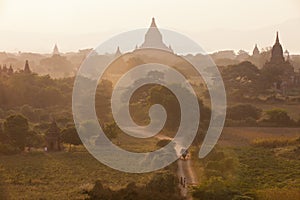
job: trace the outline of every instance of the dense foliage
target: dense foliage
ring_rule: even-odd
[[[134,200],[138,199],[149,200],[155,199],[164,200],[184,200],[180,195],[178,185],[178,181],[176,176],[167,172],[163,172],[165,173],[160,173],[153,176],[149,183],[144,186],[138,186],[133,182],[128,184],[127,187],[116,191],[114,191],[109,188],[104,187],[100,181],[96,181],[96,182],[92,190],[87,192],[89,196],[88,200],[98,200],[102,199],[109,200]]]

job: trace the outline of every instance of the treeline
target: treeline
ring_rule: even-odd
[[[290,85],[286,89],[286,97],[281,90],[280,85],[282,82],[282,74],[284,74],[284,68],[279,70],[276,68],[266,68],[258,69],[253,63],[246,61],[235,65],[231,65],[220,67],[220,69],[225,86],[227,97],[229,101],[237,102],[249,102],[268,103],[272,102],[279,103],[283,103],[287,101],[298,103],[300,102],[299,96],[300,94],[299,85]],[[274,86],[275,82],[277,85],[275,89]],[[276,96],[280,96],[282,98],[277,98]]]
[[[43,127],[30,125],[27,118],[19,114],[15,115],[11,115],[5,119],[3,123],[0,123],[0,154],[10,155],[11,154],[15,154],[24,151],[27,147],[29,151],[32,147],[37,148],[43,148],[46,144],[47,129],[51,126],[49,123],[44,125]],[[67,144],[72,145],[78,145],[82,143],[73,124],[67,124],[63,129],[59,129],[60,141]]]
[[[71,104],[72,90],[74,78],[56,79],[52,79],[49,75],[43,76],[38,76],[37,74],[27,73],[15,73],[8,77],[4,76],[0,77],[0,108],[5,109],[21,106],[26,104],[38,108],[43,108],[51,106],[65,106]]]
[[[178,185],[178,181],[177,177],[173,174],[169,172],[162,173],[158,173],[154,175],[150,182],[143,186],[138,186],[133,182],[128,184],[125,188],[118,190],[114,191],[107,187],[104,187],[100,181],[96,181],[96,182],[92,190],[88,191],[84,191],[89,197],[85,200],[98,200],[102,199],[109,200],[133,200],[137,199],[150,200],[156,199],[163,200],[183,200],[184,198],[180,196],[180,191]]]
[[[299,127],[300,125],[300,117],[297,121],[291,118],[286,110],[280,108],[276,108],[269,110],[264,111],[261,109],[254,106],[250,104],[239,104],[232,106],[228,107],[227,112],[227,114],[225,126],[234,127],[236,126],[241,127]]]

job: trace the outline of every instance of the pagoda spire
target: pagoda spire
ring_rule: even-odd
[[[152,19],[152,21],[150,27],[147,32],[146,31],[144,43],[139,47],[142,48],[154,48],[161,49],[171,52],[173,51],[167,47],[164,43],[163,40],[162,35],[157,27],[154,16]]]
[[[13,69],[11,64],[8,70],[8,72],[10,75],[13,74],[14,70]]]
[[[153,16],[152,21],[150,27],[153,28],[157,28],[156,21],[155,23],[155,18]]]
[[[118,57],[122,55],[121,50],[120,52],[120,47],[118,45],[115,55],[115,57]]]
[[[277,30],[276,37],[276,43],[279,44],[280,43],[279,40],[279,32]]]
[[[55,44],[53,51],[53,53],[51,54],[55,55],[59,55],[60,54],[59,50],[57,46],[57,44]]]
[[[25,73],[31,73],[31,71],[29,65],[28,60],[26,60],[24,70]]]
[[[256,56],[260,54],[260,52],[257,45],[256,43],[253,51],[253,56]]]
[[[270,62],[273,63],[283,63],[285,61],[283,53],[283,49],[282,46],[279,41],[279,34],[277,30],[276,37],[276,41],[274,45],[273,46],[271,53],[271,58]]]

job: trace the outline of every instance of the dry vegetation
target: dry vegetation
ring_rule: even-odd
[[[153,174],[146,174],[142,175],[138,174],[129,174],[114,170],[100,163],[87,152],[75,152],[71,153],[65,152],[52,153],[36,152],[32,152],[19,155],[5,156],[0,156],[0,199],[56,199],[83,199],[87,197],[82,194],[83,190],[90,189],[92,188],[96,180],[100,180],[105,186],[109,186],[113,189],[118,189],[125,186],[130,182],[134,182],[138,185],[142,185],[148,182]]]

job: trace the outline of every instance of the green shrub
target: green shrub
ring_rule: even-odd
[[[155,175],[146,186],[138,186],[133,182],[128,184],[126,188],[114,191],[108,188],[103,186],[100,181],[97,181],[93,189],[87,192],[88,196],[90,197],[85,200],[137,200],[135,199],[150,200],[156,199],[163,200],[184,200],[180,195],[178,185],[178,180],[176,176],[170,173],[159,173]]]
[[[170,141],[169,139],[165,139],[158,141],[156,145],[158,147],[163,147],[167,145]]]
[[[11,155],[19,153],[21,151],[17,148],[12,146],[13,145],[8,144],[4,144],[0,143],[0,154],[7,155]]]
[[[239,193],[232,188],[220,177],[212,177],[207,181],[202,184],[197,188],[194,189],[193,193],[193,197],[200,199],[211,200],[220,200],[218,199],[227,200],[232,200],[234,197],[235,196]]]
[[[237,120],[246,120],[249,118],[255,119],[254,120],[254,121],[260,118],[262,111],[261,109],[257,108],[254,106],[250,104],[240,104],[238,105],[233,106],[229,108],[228,107],[227,113],[227,117],[228,119]]]
[[[296,124],[297,123],[293,120],[291,118],[288,114],[287,111],[282,109],[277,108],[275,109],[274,109],[266,111],[267,119],[263,120],[263,122],[268,122],[274,125],[275,126],[295,126]]]

